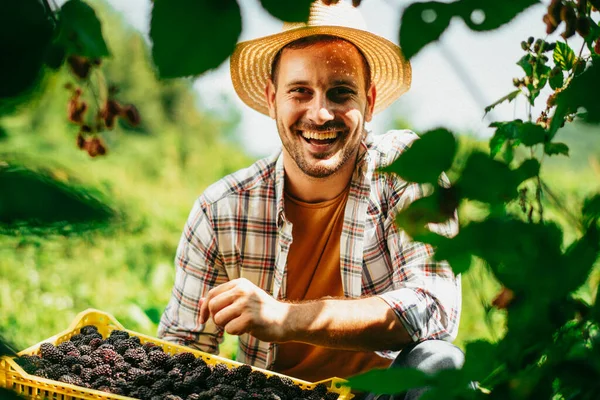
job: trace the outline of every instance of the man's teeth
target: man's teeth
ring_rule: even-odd
[[[302,131],[302,136],[307,139],[314,139],[321,140],[334,139],[336,138],[338,133],[336,132],[324,132],[306,131]]]

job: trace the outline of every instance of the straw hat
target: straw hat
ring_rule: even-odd
[[[308,23],[284,23],[282,32],[261,38],[239,43],[231,57],[230,68],[233,85],[239,97],[250,107],[265,115],[269,115],[264,93],[267,81],[271,74],[271,65],[276,54],[286,45],[298,39],[318,34],[337,36],[354,44],[363,53],[371,69],[371,80],[375,85],[377,95],[373,113],[381,112],[409,89],[411,81],[411,67],[398,46],[391,42],[366,30],[366,24],[358,9],[343,1],[328,6],[317,0],[311,7]]]

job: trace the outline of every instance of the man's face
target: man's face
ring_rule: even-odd
[[[311,45],[301,49],[284,49],[281,55],[275,82],[269,81],[266,91],[270,114],[276,121],[278,130],[284,149],[284,156],[292,159],[303,173],[311,177],[320,178],[331,176],[348,163],[354,163],[364,132],[365,121],[370,121],[375,100],[375,89],[373,85],[369,88],[365,87],[365,68],[361,54],[354,45],[342,40],[335,40]]]

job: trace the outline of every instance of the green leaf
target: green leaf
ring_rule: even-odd
[[[570,292],[575,290],[585,283],[589,275],[594,264],[598,258],[600,250],[600,236],[595,220],[589,227],[587,231],[582,238],[571,245],[565,253],[564,269],[560,279],[565,292]]]
[[[540,164],[538,160],[534,159],[525,159],[519,167],[513,170],[515,181],[518,184],[534,177],[538,176],[540,171]]]
[[[310,11],[310,7],[313,0],[296,0],[292,1],[270,0],[260,0],[263,7],[273,16],[283,21],[292,22],[304,22],[308,21]]]
[[[69,0],[60,9],[59,16],[61,27],[59,41],[65,48],[67,54],[74,54],[93,59],[110,56],[110,52],[103,37],[101,23],[97,17],[93,8],[81,0]]]
[[[431,380],[424,372],[415,369],[401,368],[391,368],[389,369],[380,369],[372,370],[362,374],[349,378],[348,381],[349,386],[354,390],[370,392],[377,394],[392,394],[404,392],[409,389],[427,386]]]
[[[396,218],[397,225],[407,232],[411,237],[415,238],[420,235],[424,235],[427,230],[426,226],[430,223],[441,223],[446,221],[452,217],[458,206],[458,199],[456,191],[452,188],[444,188],[438,187],[432,195],[417,199],[399,213]]]
[[[518,136],[521,140],[522,144],[528,147],[531,147],[540,143],[543,143],[545,139],[545,130],[539,125],[530,122],[526,122],[518,127]]]
[[[553,53],[553,57],[555,64],[563,70],[567,71],[571,70],[576,60],[576,56],[574,52],[566,43],[562,42],[556,42],[556,46]]]
[[[513,200],[517,195],[517,187],[523,180],[528,179],[535,170],[535,160],[531,161],[527,160],[523,165],[513,172],[505,163],[492,159],[483,153],[475,152],[467,159],[465,167],[460,178],[455,186],[459,191],[461,197],[497,205]]]
[[[216,68],[233,52],[242,28],[242,22],[239,5],[235,0],[216,1],[212,0],[155,0],[152,15],[150,34],[153,43],[152,52],[153,59],[161,78],[172,78],[199,75],[208,70]]]
[[[545,143],[544,148],[545,155],[546,154],[550,156],[559,154],[562,155],[569,156],[569,149],[567,145],[563,143],[557,142],[552,142],[548,143]]]
[[[564,83],[564,76],[562,71],[550,77],[549,80],[550,87],[554,90],[561,89]]]
[[[538,0],[510,0],[496,1],[474,0],[462,0],[457,2],[456,9],[457,15],[459,13],[469,28],[475,31],[487,31],[496,29],[509,22],[513,19],[520,13],[531,6],[539,2]]]
[[[522,90],[518,89],[514,91],[501,98],[492,104],[486,107],[485,108],[485,114],[486,114],[498,105],[506,101],[510,102],[516,98],[521,92],[521,91]]]
[[[592,197],[585,200],[582,210],[582,214],[585,216],[595,218],[600,218],[600,194],[597,194]]]
[[[380,169],[384,172],[392,172],[398,175],[406,181],[420,183],[436,183],[442,172],[450,169],[456,150],[457,146],[455,138],[448,130],[442,129],[436,129],[425,133],[400,155],[396,161],[387,167]]]
[[[600,87],[600,59],[594,58],[591,66],[586,69],[583,73],[574,76],[568,87],[559,93],[556,98],[556,108],[549,130],[549,139],[553,137],[561,126],[567,114],[576,112],[580,106],[586,109],[586,113],[583,113],[585,121],[591,123],[600,123],[600,104],[596,90],[589,90],[592,88],[596,88]]]
[[[497,348],[494,344],[481,340],[467,343],[465,351],[465,362],[462,370],[470,381],[480,381],[487,377],[494,369],[498,362]]]
[[[441,35],[449,25],[450,21],[453,16],[452,11],[452,5],[434,1],[429,2],[420,2],[414,3],[407,7],[404,11],[401,18],[400,37],[399,43],[406,58],[410,59],[428,44],[438,40]]]
[[[533,67],[530,62],[533,58],[532,54],[527,53],[529,54],[524,55],[517,63],[523,70],[527,76],[532,76],[533,74]]]
[[[0,35],[2,52],[0,66],[0,75],[2,79],[0,86],[0,115],[5,111],[12,111],[10,106],[2,104],[4,99],[11,103],[24,103],[31,99],[30,95],[36,93],[43,75],[43,62],[54,33],[54,27],[44,6],[37,0],[21,0],[17,1],[4,1],[0,7]]]

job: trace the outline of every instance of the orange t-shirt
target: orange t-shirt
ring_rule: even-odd
[[[287,259],[287,300],[297,301],[318,299],[326,296],[337,297],[344,297],[341,279],[340,262],[340,238],[343,225],[344,213],[349,187],[333,200],[317,203],[306,203],[293,198],[286,194],[285,199],[286,216],[293,224],[293,239]],[[274,366],[275,371],[300,379],[314,382],[335,376],[345,378],[375,368],[387,368],[392,361],[381,357],[373,352],[342,350],[322,347],[298,342],[280,343]]]

